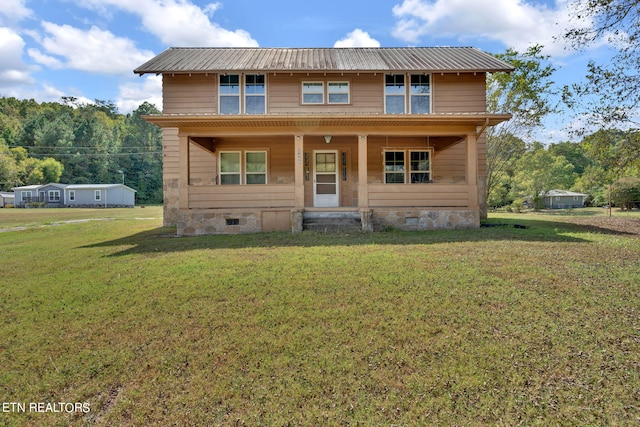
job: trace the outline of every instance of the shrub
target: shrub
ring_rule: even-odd
[[[640,179],[633,177],[621,178],[613,184],[610,189],[610,196],[613,203],[623,209],[632,209],[637,206],[637,202],[640,202]]]

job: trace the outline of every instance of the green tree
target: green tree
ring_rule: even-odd
[[[55,183],[59,182],[61,176],[64,168],[63,164],[56,160],[52,158],[46,158],[41,160],[39,166],[42,172],[43,178],[45,183],[51,182]]]
[[[585,113],[589,123],[608,126],[614,124],[634,122],[634,117],[640,104],[640,44],[640,2],[636,0],[572,0],[568,7],[579,24],[571,28],[563,35],[577,51],[604,42],[617,51],[613,59],[601,64],[590,61],[585,82],[565,88],[565,99],[572,108],[582,107],[581,113]]]
[[[142,203],[158,203],[162,201],[162,134],[160,128],[144,120],[143,115],[160,114],[159,110],[152,104],[145,102],[125,118],[122,144],[118,164],[118,169],[124,171],[127,184],[137,189],[137,198]]]
[[[575,174],[581,175],[587,167],[592,164],[592,160],[587,155],[587,153],[583,144],[572,142],[561,142],[559,143],[551,144],[548,149],[550,153],[556,156],[564,156],[574,167]]]
[[[17,178],[18,169],[16,161],[10,150],[2,140],[0,140],[0,189],[7,190],[15,185]]]
[[[639,207],[640,201],[640,178],[631,177],[627,177],[618,180],[610,187],[611,199],[615,204],[623,209],[631,209],[635,207]]]
[[[551,78],[556,69],[549,63],[549,57],[542,54],[543,46],[537,45],[529,48],[523,54],[511,49],[496,57],[514,66],[515,70],[511,73],[498,73],[487,76],[487,112],[492,113],[511,113],[512,119],[497,126],[488,128],[487,133],[487,175],[486,194],[487,200],[495,200],[498,193],[502,193],[504,188],[504,177],[513,174],[515,162],[522,156],[525,150],[524,139],[530,136],[535,129],[542,125],[543,120],[548,114],[557,111],[557,106],[552,103],[552,95],[556,93],[555,84]]]
[[[534,143],[531,148],[518,162],[518,167],[513,179],[514,185],[514,198],[531,196],[536,197],[543,193],[553,189],[570,189],[574,184],[576,177],[574,170],[574,166],[563,156],[556,156],[551,153],[540,143]]]
[[[584,138],[582,143],[586,151],[592,159],[605,169],[611,171],[613,176],[634,175],[640,171],[640,131],[636,130],[627,131],[613,130],[601,130]]]

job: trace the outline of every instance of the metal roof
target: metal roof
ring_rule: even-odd
[[[471,47],[423,47],[401,48],[184,48],[174,47],[166,50],[133,71],[138,74],[227,72],[234,71],[291,72],[323,72],[327,71],[350,72],[396,72],[409,71],[432,72],[509,72],[513,70],[512,66],[479,49]]]

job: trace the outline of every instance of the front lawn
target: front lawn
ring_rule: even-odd
[[[489,222],[502,225],[474,230],[356,234],[275,233],[237,236],[174,237],[174,229],[162,227],[160,206],[125,210],[95,210],[83,216],[70,208],[71,219],[58,209],[47,219],[46,210],[20,210],[21,219],[0,215],[0,228],[26,226],[25,230],[0,232],[1,277],[0,292],[0,425],[536,425],[631,425],[640,423],[640,231],[638,214],[606,216],[565,213],[492,214]],[[631,228],[614,227],[614,221],[627,221]]]

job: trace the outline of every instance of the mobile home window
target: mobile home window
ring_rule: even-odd
[[[411,75],[410,98],[411,114],[426,114],[430,113],[430,75]]]
[[[97,201],[101,201],[102,197],[101,190],[95,190],[94,193],[94,200]]]
[[[328,104],[347,104],[350,102],[349,87],[349,82],[328,82],[327,90],[328,92]]]
[[[402,74],[389,74],[385,76],[385,114],[405,114],[405,76]]]
[[[431,158],[430,151],[410,151],[410,183],[431,183]]]
[[[240,114],[240,92],[239,75],[235,74],[229,74],[227,75],[220,75],[220,85],[219,89],[220,99],[220,114]]]
[[[60,191],[58,190],[50,190],[48,193],[48,197],[50,202],[59,202],[60,200]]]
[[[69,193],[69,201],[75,201],[75,190],[70,190]]]
[[[30,201],[30,200],[32,197],[32,192],[30,191],[21,191],[21,199],[24,201]]]
[[[265,114],[265,75],[261,74],[249,74],[245,76],[245,112],[248,114]]]
[[[223,185],[240,184],[241,178],[240,152],[220,152],[220,183]]]
[[[385,183],[405,183],[405,155],[404,151],[387,151],[384,153],[385,165]]]
[[[267,156],[265,151],[253,152],[245,152],[245,180],[246,184],[266,184],[267,163],[266,160]]]
[[[324,82],[302,82],[302,104],[324,104]]]

